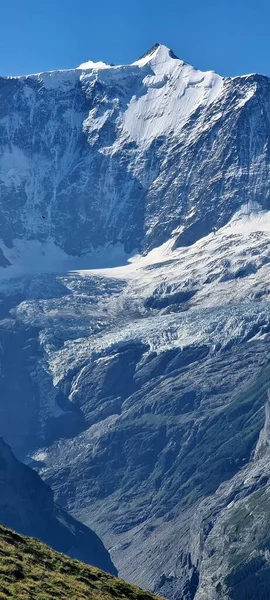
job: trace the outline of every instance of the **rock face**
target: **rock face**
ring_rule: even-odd
[[[269,577],[267,537],[257,530],[261,521],[267,529],[268,468],[269,306],[269,131],[270,79],[255,75],[224,80],[214,73],[201,73],[179,60],[165,47],[158,45],[132,65],[114,67],[88,62],[75,70],[2,80],[8,102],[2,102],[0,161],[1,278],[0,431],[19,457],[29,462],[52,487],[59,503],[102,536],[122,577],[172,598],[249,598],[248,571],[255,573],[258,599]]]
[[[115,575],[117,572],[110,559],[109,554],[96,534],[67,514],[61,507],[54,503],[52,490],[40,478],[37,473],[16,459],[7,444],[0,438],[0,479],[1,487],[0,510],[0,522],[6,526],[12,528],[21,533],[33,536],[45,542],[55,549],[76,558],[105,570]]]
[[[235,475],[230,482],[224,483],[213,497],[202,502],[198,513],[199,529],[215,514],[203,549],[200,570],[200,585],[196,595],[197,599],[222,598],[240,599],[257,597],[264,598],[269,592],[269,544],[270,540],[269,501],[269,399],[265,408],[265,424],[256,447],[253,460],[240,472]]]

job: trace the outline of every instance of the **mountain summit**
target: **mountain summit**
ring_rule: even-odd
[[[171,58],[179,60],[177,56],[166,46],[162,44],[158,43],[156,43],[147,51],[136,61],[131,64],[147,64],[148,61],[155,60],[166,62],[167,61]]]

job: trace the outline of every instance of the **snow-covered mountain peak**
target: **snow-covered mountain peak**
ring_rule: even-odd
[[[177,136],[187,121],[199,108],[204,109],[219,96],[223,88],[223,78],[211,71],[207,72],[199,71],[190,65],[177,58],[171,50],[163,45],[157,44],[131,66],[138,67],[143,74],[143,86],[141,93],[134,95],[130,102],[127,111],[123,114],[124,129],[134,141],[145,146],[150,144],[154,138],[165,135]]]
[[[153,61],[158,62],[167,62],[173,60],[179,60],[174,54],[172,50],[170,50],[167,46],[157,43],[153,46],[137,60],[133,63],[134,65],[143,66],[148,63]]]

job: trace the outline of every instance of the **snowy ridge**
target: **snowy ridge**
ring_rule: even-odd
[[[171,134],[176,136],[190,116],[200,106],[206,106],[215,100],[222,91],[223,81],[221,77],[212,72],[203,73],[173,56],[168,48],[162,45],[157,45],[155,49],[143,58],[129,65],[111,67],[102,62],[88,61],[82,64],[74,71],[61,71],[39,74],[38,78],[42,77],[44,85],[49,89],[56,85],[66,86],[71,85],[79,78],[82,84],[88,84],[93,81],[99,81],[106,85],[113,85],[116,80],[133,76],[135,80],[139,80],[127,108],[121,116],[123,132],[139,144],[149,145],[153,139],[159,136]],[[91,135],[91,128],[96,129],[95,120],[92,115],[87,121],[88,135]],[[142,69],[142,81],[139,73]],[[77,75],[76,71],[84,71]],[[121,143],[121,139],[117,144]]]

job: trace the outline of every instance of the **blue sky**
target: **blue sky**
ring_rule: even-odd
[[[161,42],[172,48],[179,57],[201,69],[213,69],[223,75],[243,74],[256,71],[270,75],[270,4],[268,0],[89,0],[0,0],[0,75],[15,75],[53,69],[74,67],[89,59],[118,64],[132,62],[156,42]]]

